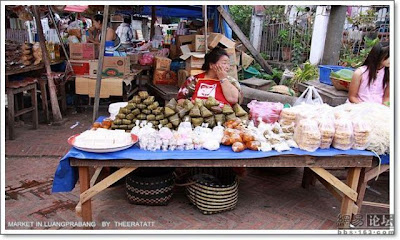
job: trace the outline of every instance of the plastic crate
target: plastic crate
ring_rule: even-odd
[[[333,86],[333,85],[330,79],[330,75],[331,71],[335,71],[334,72],[344,69],[355,70],[352,68],[346,67],[334,65],[319,65],[319,81],[322,83]]]

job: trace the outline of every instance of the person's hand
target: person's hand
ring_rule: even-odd
[[[215,64],[212,68],[216,73],[217,74],[217,78],[220,80],[221,80],[227,77],[228,75],[227,73],[222,66],[223,65]]]

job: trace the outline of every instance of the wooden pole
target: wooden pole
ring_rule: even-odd
[[[54,18],[53,13],[51,9],[50,4],[48,7],[50,15],[51,18],[54,24],[57,34],[60,44],[64,52],[64,54],[67,60],[67,63],[72,71],[73,71],[73,69],[69,59],[68,54],[66,50],[63,42],[58,28]]]
[[[97,75],[95,93],[95,97],[93,113],[93,122],[95,122],[98,116],[98,111],[99,105],[101,84],[102,74],[103,65],[105,48],[106,35],[109,11],[109,5],[105,5],[104,9],[103,18],[100,47],[99,54],[99,58],[97,71]]]
[[[220,13],[220,14],[225,20],[235,33],[239,39],[243,44],[250,52],[254,57],[255,59],[268,74],[272,74],[272,69],[270,65],[266,62],[260,54],[260,52],[255,49],[248,39],[243,33],[241,30],[231,17],[229,13],[221,6],[217,8]]]
[[[204,7],[204,14],[205,30],[204,34],[205,38],[205,53],[209,52],[208,51],[208,43],[207,39],[208,27],[208,20],[207,9],[207,5],[202,6]]]
[[[151,41],[155,34],[155,26],[154,26],[156,19],[156,11],[155,6],[152,6],[152,15],[151,24],[150,37],[150,41]]]
[[[44,37],[42,24],[41,22],[39,9],[37,5],[33,5],[34,15],[37,28],[37,32],[39,39],[40,46],[43,54],[43,59],[46,70],[50,95],[51,107],[52,105],[53,120],[56,122],[61,122],[62,118],[62,117],[59,106],[56,91],[56,86],[55,86],[51,70],[49,56],[46,48],[45,41],[45,37]]]

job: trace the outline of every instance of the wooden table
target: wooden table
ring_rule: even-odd
[[[26,66],[22,68],[8,69],[6,69],[5,73],[6,87],[6,89],[9,83],[9,76],[26,73],[34,71],[44,70],[45,66],[43,62],[39,63],[41,64],[35,65]],[[47,82],[43,81],[39,78],[39,83],[40,89],[42,96],[42,104],[44,112],[46,124],[50,122],[50,120],[48,108],[47,93],[46,86]],[[63,60],[57,60],[50,63],[52,65],[56,65],[64,62],[65,60],[61,59]],[[66,103],[65,96],[63,96],[64,98],[62,102],[62,108],[65,112],[66,108]],[[65,88],[63,84],[62,89],[65,93]],[[23,104],[22,107],[23,109]]]
[[[170,85],[155,85],[151,83],[148,83],[146,86],[149,92],[152,93],[161,98],[164,100],[165,104],[167,104],[170,99],[178,97],[177,96],[177,94],[179,90],[179,88],[178,86]]]
[[[94,160],[70,158],[70,165],[79,168],[80,196],[80,201],[76,208],[77,216],[81,216],[83,221],[92,221],[92,214],[91,199],[96,195],[134,170],[139,167],[305,167],[305,172],[310,171],[316,174],[319,179],[328,190],[337,198],[341,201],[341,216],[351,216],[358,213],[358,208],[356,204],[358,195],[357,190],[359,183],[360,173],[364,168],[372,166],[373,156],[359,156],[341,155],[330,157],[322,157],[294,155],[286,155],[263,158],[251,159],[222,159],[218,160],[212,159],[180,160],[142,160],[138,161],[132,160]],[[347,179],[345,184],[323,168],[329,168],[332,167],[347,167]],[[94,185],[103,167],[119,167],[120,169],[107,177]],[[91,178],[89,171],[89,167],[98,167]],[[307,174],[303,175],[303,186],[309,181]],[[343,228],[348,228],[350,223],[345,221]]]

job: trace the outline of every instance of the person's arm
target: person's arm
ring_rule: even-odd
[[[178,92],[177,97],[178,103],[183,101],[186,99],[190,99],[192,96],[194,92],[194,88],[196,83],[196,78],[193,76],[189,76],[180,88]]]
[[[229,81],[227,72],[224,70],[223,70],[222,66],[216,66],[218,65],[214,66],[214,71],[216,71],[218,79],[221,81],[221,85],[223,93],[225,98],[229,103],[233,105],[239,102],[239,90]]]
[[[357,69],[353,74],[351,83],[350,84],[348,96],[350,102],[353,103],[359,103],[361,102],[358,97],[359,88],[361,84],[362,74],[362,73],[361,69]]]
[[[221,83],[222,90],[225,98],[229,103],[233,105],[239,102],[239,91],[226,77]]]
[[[110,28],[107,28],[106,37],[106,41],[112,41],[116,38],[116,34],[114,30]]]
[[[385,90],[383,98],[383,104],[387,105],[385,104],[388,102],[390,102],[390,85],[388,84],[385,89]]]

